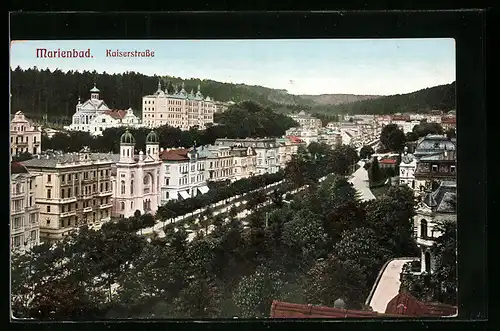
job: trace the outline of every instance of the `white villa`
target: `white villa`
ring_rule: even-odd
[[[407,185],[415,190],[415,178],[414,174],[417,166],[417,162],[415,157],[411,154],[408,153],[408,148],[405,146],[404,150],[399,167],[399,177],[401,185]]]
[[[76,111],[72,118],[72,124],[64,128],[68,130],[89,132],[93,135],[101,135],[105,129],[115,127],[141,127],[141,121],[133,112],[131,108],[124,110],[111,110],[104,101],[99,98],[100,91],[95,85],[90,91],[92,97],[83,103],[81,103],[79,98],[76,108]]]

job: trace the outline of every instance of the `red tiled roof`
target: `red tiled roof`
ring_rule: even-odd
[[[271,318],[364,318],[383,317],[388,315],[375,312],[355,310],[350,310],[320,306],[297,304],[282,302],[274,300],[271,309]],[[398,317],[397,315],[392,317]]]
[[[388,158],[384,158],[379,160],[379,163],[386,164],[396,164],[397,162],[397,160],[395,159]]]
[[[393,115],[391,119],[393,121],[408,121],[410,120],[410,116],[404,115]]]
[[[456,117],[449,116],[445,116],[441,118],[442,125],[443,124],[456,124]]]
[[[114,118],[115,119],[123,119],[124,117],[127,113],[127,111],[123,110],[110,110],[108,111],[102,112]]]
[[[160,155],[160,159],[166,161],[181,161],[188,160],[187,154],[189,150],[187,149],[175,149],[173,150],[167,150],[163,151]]]
[[[429,317],[433,317],[451,316],[457,313],[457,308],[450,305],[438,303],[425,303],[418,300],[410,294],[406,292],[402,292],[397,295],[387,304],[386,313],[410,316]]]
[[[287,136],[287,137],[291,142],[296,143],[302,143],[303,141],[303,140],[296,136]]]

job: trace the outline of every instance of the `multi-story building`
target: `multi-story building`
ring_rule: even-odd
[[[319,134],[318,138],[318,142],[320,143],[324,143],[330,146],[338,146],[342,144],[342,136],[340,131],[336,131],[328,129],[329,130],[325,130]]]
[[[420,157],[417,161],[417,166],[414,174],[415,178],[415,187],[423,193],[429,190],[435,190],[442,181],[456,181],[456,154],[454,150],[449,151],[445,149],[444,151],[437,153]]]
[[[76,107],[76,111],[72,118],[72,123],[64,128],[68,130],[88,132],[93,135],[101,135],[105,129],[115,127],[141,127],[140,119],[135,116],[132,109],[130,108],[126,110],[111,110],[104,101],[99,98],[100,90],[95,86],[90,90],[91,98],[81,104],[79,97]]]
[[[414,174],[416,169],[417,164],[416,160],[413,155],[408,153],[408,147],[405,147],[403,155],[401,157],[401,161],[399,165],[399,173],[400,185],[407,185],[413,189],[415,189],[415,178]]]
[[[322,127],[322,122],[321,120],[310,115],[303,111],[302,111],[297,114],[291,115],[289,116],[296,121],[301,127],[314,129],[318,129]]]
[[[226,111],[229,107],[235,104],[235,102],[231,101],[225,102],[215,101],[215,107],[216,105],[215,112],[218,113],[222,113]]]
[[[257,174],[274,173],[279,172],[279,165],[277,162],[277,157],[279,153],[279,146],[277,143],[275,138],[256,138],[234,139],[221,138],[216,140],[215,144],[218,148],[220,146],[225,146],[229,147],[233,146],[252,147],[257,154]]]
[[[17,111],[11,120],[10,125],[10,152],[11,156],[18,155],[24,153],[37,154],[41,152],[41,137],[42,131],[40,126],[36,125],[26,118],[22,111]]]
[[[450,111],[446,116],[441,117],[441,124],[444,130],[450,129],[451,128],[455,128],[456,130],[456,117],[454,113],[455,112]]]
[[[256,164],[257,166],[257,154],[252,147],[246,147],[232,146],[230,153],[233,159],[233,180],[238,180],[256,175],[257,173]]]
[[[177,149],[169,149],[161,151],[160,158],[162,162],[161,179],[161,193],[160,197],[162,205],[171,200],[187,199],[198,195],[207,193],[209,190],[206,184],[207,177],[205,147],[194,147],[190,149],[181,148]]]
[[[109,154],[91,153],[89,148],[85,147],[78,153],[71,153],[65,154],[55,153],[43,155],[38,154],[38,157],[21,163],[36,176],[36,203],[40,208],[40,240],[50,242],[59,240],[82,225],[99,226],[103,223],[110,220],[112,205],[112,196],[111,169],[114,162]]]
[[[11,187],[10,204],[10,227],[11,249],[14,252],[24,253],[26,251],[39,244],[40,240],[39,207],[36,204],[36,176],[32,174],[21,164],[16,162],[11,162],[11,168],[10,183]]]
[[[289,136],[282,138],[277,138],[276,141],[278,144],[278,151],[277,162],[280,168],[285,168],[287,163],[290,161],[293,155],[297,154],[299,146],[305,146],[305,142],[298,137],[294,136]]]
[[[417,142],[413,153],[417,160],[424,156],[433,154],[440,153],[446,150],[449,151],[456,151],[456,144],[454,140],[450,139],[444,135],[430,135],[420,138]]]
[[[198,152],[206,159],[207,181],[219,181],[234,180],[233,165],[233,156],[231,152],[231,146],[241,146],[239,145],[218,145],[216,140],[216,145],[205,146]]]
[[[132,217],[137,209],[142,214],[153,214],[157,211],[160,201],[160,179],[161,161],[159,157],[159,139],[155,132],[151,131],[146,138],[146,152],[140,151],[138,155],[135,155],[135,138],[127,129],[124,134],[120,137],[120,153],[118,162],[116,164],[116,175],[112,177],[113,191],[113,216],[125,218]]]
[[[200,86],[198,84],[198,90],[195,95],[193,92],[187,93],[183,83],[180,91],[175,90],[171,95],[167,90],[163,91],[159,81],[157,91],[152,95],[147,95],[142,98],[142,122],[149,127],[155,127],[167,125],[185,130],[195,127],[202,129],[206,129],[206,124],[213,123],[213,115],[216,110],[216,102],[209,97],[204,97],[200,90]]]
[[[421,251],[421,272],[432,273],[435,267],[435,257],[432,256],[431,249],[436,239],[442,234],[438,226],[444,222],[456,222],[456,182],[452,181],[442,181],[437,188],[431,191],[427,192],[417,208],[414,218],[414,233],[417,244]]]
[[[305,127],[294,127],[287,130],[286,129],[285,135],[288,136],[294,136],[302,140],[306,145],[307,147],[310,143],[314,142],[318,142],[319,137],[318,133],[318,129],[316,129]]]

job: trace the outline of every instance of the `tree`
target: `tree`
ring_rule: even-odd
[[[456,129],[454,128],[450,128],[446,130],[446,133],[445,133],[449,140],[450,139],[456,138]]]
[[[174,300],[176,310],[180,317],[189,318],[211,318],[218,317],[220,312],[221,294],[214,280],[210,277],[192,277],[185,288],[182,289],[179,294]]]
[[[147,228],[152,227],[155,225],[155,220],[153,216],[150,214],[148,213],[141,216],[139,217],[143,220],[142,221],[143,226]]]
[[[389,151],[399,152],[403,150],[406,141],[406,137],[403,131],[399,129],[397,125],[393,124],[389,124],[384,126],[381,132],[380,139],[381,144]]]
[[[419,138],[419,137],[415,132],[411,131],[406,133],[406,141],[409,142],[413,142],[418,140]]]
[[[370,183],[376,184],[377,183],[384,179],[383,176],[379,163],[377,158],[374,158],[370,163],[370,167],[368,171]]]
[[[335,301],[340,298],[344,301],[349,309],[360,309],[363,305],[368,294],[370,285],[367,281],[362,267],[352,260],[341,261],[331,254],[327,259],[320,260],[310,269],[304,281],[304,285],[306,296],[308,303],[329,306],[333,306]]]
[[[278,299],[284,284],[282,280],[283,275],[279,271],[275,271],[261,265],[253,274],[242,278],[235,290],[233,295],[233,299],[241,311],[241,317],[267,317],[273,300]]]
[[[414,126],[412,130],[418,137],[423,137],[429,134],[436,134],[440,135],[444,133],[444,131],[442,127],[439,123],[429,122],[423,122],[419,124]]]
[[[361,159],[367,159],[371,158],[371,157],[375,152],[373,148],[370,146],[366,145],[362,147],[359,153],[359,155]]]
[[[12,161],[15,162],[21,162],[29,160],[33,158],[33,157],[30,153],[26,152],[23,152],[18,155],[12,156]]]
[[[431,249],[432,256],[436,257],[435,262],[435,270],[433,276],[436,284],[440,284],[436,291],[435,301],[446,303],[453,305],[457,305],[457,272],[456,268],[457,262],[457,241],[456,243],[457,232],[456,223],[451,221],[440,222],[434,229],[441,231],[441,235],[436,239],[434,244]]]

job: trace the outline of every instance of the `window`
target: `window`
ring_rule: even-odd
[[[16,247],[20,247],[21,245],[21,235],[19,236],[17,236],[13,238],[13,246]]]
[[[169,165],[165,165],[165,173],[169,173],[170,170],[170,166]]]
[[[14,217],[13,224],[13,229],[18,229],[22,226],[22,222],[21,217],[16,217],[15,219]]]
[[[46,225],[49,226],[50,224],[50,219],[47,219],[46,221]]]
[[[61,198],[64,198],[65,193],[65,189],[61,189]]]
[[[165,184],[166,186],[170,185],[169,182],[170,178],[165,178]]]
[[[426,238],[428,237],[428,225],[426,220],[424,219],[422,219],[420,223],[420,227],[421,237],[425,239]]]
[[[49,213],[51,212],[51,206],[47,206],[46,209],[48,214]]]
[[[51,189],[47,189],[47,199],[51,199]]]
[[[109,191],[109,184],[107,181],[105,184],[105,188],[106,192]]]
[[[33,180],[30,180],[29,183],[29,189],[31,190],[33,188],[32,183],[33,185]]]
[[[36,241],[37,237],[37,232],[36,230],[32,230],[31,232],[31,236],[30,237],[32,241]]]
[[[130,193],[131,195],[134,194],[134,182],[135,181],[131,180],[130,189]]]
[[[450,173],[455,173],[455,165],[451,165],[450,168]]]
[[[125,203],[123,202],[122,201],[120,205],[122,206],[120,206],[122,211],[125,210]]]
[[[63,174],[61,177],[61,180],[64,184],[66,176]]]
[[[125,194],[125,181],[122,180],[121,183],[121,193],[122,195]]]
[[[67,192],[67,197],[70,198],[72,194],[71,188],[68,188],[67,190],[68,194]]]
[[[51,180],[51,175],[47,175],[47,182],[49,182],[50,184]]]
[[[31,215],[30,213],[30,222],[31,224],[36,223],[37,219],[37,215],[36,213],[32,213]]]
[[[437,172],[438,168],[438,166],[436,165],[432,165],[432,172]]]

